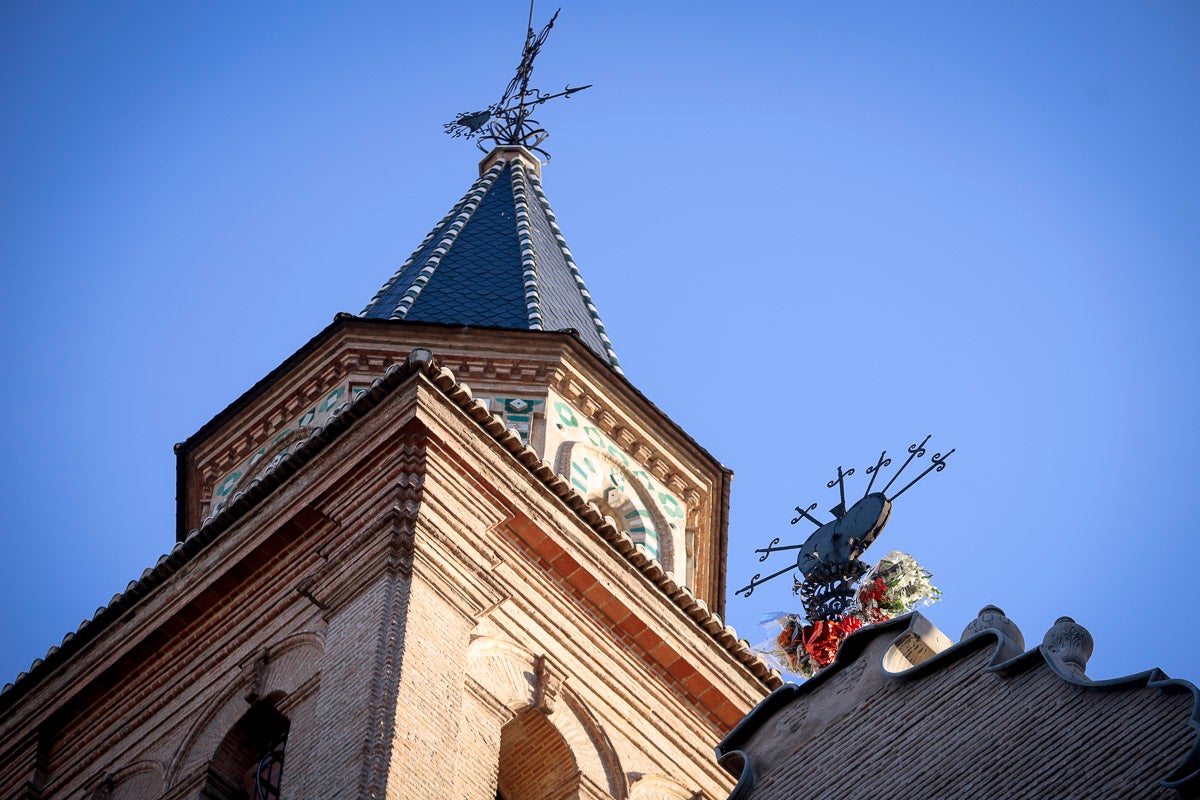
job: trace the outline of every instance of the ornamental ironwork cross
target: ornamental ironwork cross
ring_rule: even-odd
[[[485,152],[491,147],[501,145],[522,146],[549,160],[549,154],[539,146],[549,134],[530,114],[534,108],[558,97],[568,97],[591,86],[570,87],[569,83],[562,91],[548,94],[529,86],[535,60],[555,23],[561,9],[556,10],[547,24],[535,35],[533,27],[533,0],[531,0],[526,39],[516,72],[498,101],[479,111],[463,113],[444,125],[445,131],[453,137],[475,140],[478,147]]]
[[[894,501],[929,473],[942,471],[954,450],[933,455],[927,468],[889,497],[888,492],[911,463],[924,457],[929,435],[923,441],[908,448],[908,457],[880,492],[871,491],[881,471],[893,463],[884,450],[874,465],[866,468],[865,473],[871,477],[863,495],[847,509],[845,480],[855,474],[854,468],[837,467],[837,477],[827,483],[827,488],[839,488],[839,503],[830,510],[835,519],[824,523],[812,514],[819,504],[813,503],[806,508],[796,507],[797,516],[791,520],[793,525],[805,519],[818,528],[800,545],[781,545],[777,536],[764,548],[756,549],[762,563],[774,552],[798,550],[795,563],[764,577],[756,573],[747,585],[734,593],[748,598],[758,586],[774,578],[796,570],[800,575],[794,579],[794,592],[800,595],[808,619],[813,622],[837,619],[854,603],[854,585],[870,568],[858,559],[878,536],[886,524]]]

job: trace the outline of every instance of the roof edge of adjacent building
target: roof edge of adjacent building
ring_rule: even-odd
[[[1137,689],[1190,693],[1193,699],[1189,723],[1195,738],[1189,754],[1159,781],[1164,787],[1178,789],[1183,795],[1200,790],[1200,690],[1189,681],[1170,677],[1157,667],[1111,679],[1093,680],[1084,674],[1083,667],[1091,651],[1091,635],[1069,617],[1060,617],[1047,633],[1042,643],[1025,651],[1019,632],[999,612],[1000,624],[993,624],[994,617],[983,624],[973,620],[958,643],[951,642],[919,612],[913,611],[887,621],[863,627],[845,639],[832,664],[801,684],[787,682],[770,692],[715,748],[717,759],[739,779],[729,800],[747,797],[755,782],[753,767],[742,747],[770,718],[801,698],[817,694],[827,682],[859,660],[871,645],[882,639],[891,639],[878,668],[888,681],[912,683],[933,676],[974,654],[991,647],[991,654],[982,671],[1009,678],[1043,666],[1066,685],[1099,691]],[[926,645],[929,656],[909,666],[896,668],[907,660],[896,653],[907,648],[904,641],[914,637]],[[981,621],[996,608],[989,605],[979,613]]]

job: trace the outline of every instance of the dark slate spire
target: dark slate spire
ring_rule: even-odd
[[[362,317],[535,330],[575,329],[585,344],[620,372],[619,364],[603,324],[557,224],[540,183],[540,163],[526,148],[516,146],[499,146],[482,161],[481,176],[445,218],[440,221],[404,265],[385,284],[362,312]]]

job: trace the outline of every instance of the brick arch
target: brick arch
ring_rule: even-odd
[[[537,686],[533,654],[508,641],[489,637],[480,637],[471,642],[468,652],[468,673],[495,698],[516,715],[534,705]]]
[[[281,701],[317,673],[323,651],[323,636],[313,632],[302,632],[286,637],[240,665],[235,673],[230,674],[228,686],[196,720],[183,739],[166,773],[166,784],[170,786],[204,768],[228,733],[239,722],[256,698],[270,696]]]
[[[664,775],[654,774],[644,774],[632,779],[628,800],[691,800],[699,794],[694,791],[690,790],[678,781]]]
[[[615,748],[605,732],[604,728],[574,691],[568,685],[562,689],[562,701],[556,708],[551,718],[567,740],[578,744],[577,753],[582,748],[585,741],[591,746],[586,751],[596,756],[598,760],[589,773],[594,781],[607,788],[613,798],[625,798],[628,793],[628,784]],[[599,783],[601,775],[605,782]]]
[[[272,694],[255,701],[226,733],[207,766],[201,797],[209,798],[243,798],[248,788],[246,780],[257,781],[259,775],[273,786],[279,786],[279,767],[282,762],[283,743],[286,739],[291,721],[276,707],[282,695]],[[268,754],[272,754],[272,759],[265,767],[261,759]]]
[[[467,677],[518,717],[530,713],[539,713],[552,726],[569,750],[579,772],[591,785],[603,788],[613,798],[625,798],[627,793],[626,781],[615,748],[582,699],[560,680],[539,677],[538,658],[528,650],[508,640],[484,636],[475,639],[469,647]]]
[[[324,637],[316,632],[301,632],[287,637],[271,647],[266,652],[267,657],[265,675],[263,676],[261,694],[281,693],[289,696],[317,673],[324,650]]]
[[[163,793],[165,785],[163,765],[158,761],[147,760],[133,763],[103,778],[87,798],[103,798],[107,800],[159,800]]]

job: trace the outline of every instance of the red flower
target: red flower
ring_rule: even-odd
[[[805,649],[816,663],[822,667],[828,666],[833,660],[844,637],[841,624],[836,620],[819,621],[810,626],[805,626],[803,643]]]
[[[871,584],[860,589],[858,601],[860,608],[863,608],[868,623],[876,623],[888,620],[890,616],[878,605],[883,601],[888,589],[886,581],[882,578],[877,577]]]
[[[877,603],[882,600],[887,590],[887,585],[883,578],[876,578],[869,589],[861,590],[861,604],[865,604],[873,602]]]

